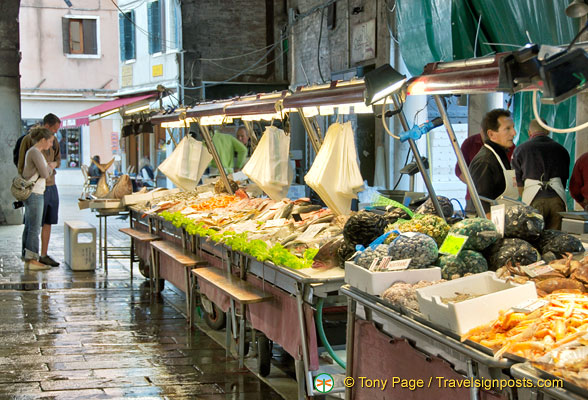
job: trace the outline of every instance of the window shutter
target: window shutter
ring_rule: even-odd
[[[68,54],[70,53],[69,42],[69,19],[67,18],[62,18],[62,30],[63,46],[63,50],[64,54]]]
[[[125,61],[126,59],[125,38],[125,20],[126,20],[125,16],[121,13],[120,15],[119,13],[119,37],[120,57],[121,61]]]
[[[148,11],[149,45],[149,54],[161,52],[161,21],[160,0],[148,3]]]
[[[84,54],[91,54],[95,55],[98,54],[97,43],[97,20],[93,19],[84,19],[83,22]]]
[[[135,19],[134,12],[133,10],[126,15],[130,18],[125,21],[126,26],[125,33],[126,59],[128,60],[136,58],[135,49],[135,27],[134,23]]]

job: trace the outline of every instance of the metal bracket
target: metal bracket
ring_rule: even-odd
[[[413,139],[408,139],[408,142],[415,158],[416,163],[426,186],[431,200],[438,215],[445,221],[444,215],[439,203],[430,177],[427,173],[425,166],[421,158],[420,153],[416,144]],[[405,131],[411,130],[403,113],[399,113],[398,116],[402,126]],[[400,108],[400,103],[396,94],[392,98],[394,105],[397,109]]]
[[[230,184],[227,175],[221,162],[217,151],[212,140],[212,136],[211,136],[207,126],[200,124],[200,118],[197,118],[198,125],[206,143],[208,151],[210,152],[216,164],[219,171],[220,177],[227,191],[231,195],[235,194],[230,186]]]
[[[310,140],[313,147],[315,153],[318,153],[322,144],[323,140],[320,130],[316,121],[316,119],[311,120],[303,114],[303,108],[297,108],[298,112],[304,127]]]

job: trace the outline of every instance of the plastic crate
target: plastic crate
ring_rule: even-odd
[[[530,282],[520,285],[513,282],[505,281],[497,278],[494,272],[489,271],[423,288],[417,290],[417,297],[420,310],[430,321],[442,327],[447,328],[461,335],[478,326],[489,323],[498,317],[501,310],[506,310],[527,300],[537,298],[535,284]],[[456,293],[466,293],[480,296],[456,303],[445,304],[440,298],[454,297]]]
[[[357,288],[369,294],[375,295],[379,295],[394,283],[399,281],[412,284],[422,281],[436,281],[441,279],[441,269],[437,267],[418,269],[408,269],[400,271],[380,272],[372,272],[351,262],[345,262],[345,282],[352,286]]]

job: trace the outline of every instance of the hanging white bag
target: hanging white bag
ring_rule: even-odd
[[[272,126],[267,127],[254,152],[242,171],[245,174],[255,183],[271,198],[277,202],[287,196],[291,176],[289,160],[290,137],[282,130]]]
[[[363,183],[359,169],[355,147],[355,142],[351,122],[343,124],[334,123],[328,129],[323,143],[310,170],[305,177],[305,181],[336,214],[349,214],[351,210],[351,201],[363,187]]]
[[[201,169],[201,165],[207,165],[212,158],[208,152],[202,148],[202,143],[189,136],[185,136],[180,142],[169,157],[168,157],[159,165],[158,169],[177,186],[187,191],[194,190],[203,174],[205,169]]]

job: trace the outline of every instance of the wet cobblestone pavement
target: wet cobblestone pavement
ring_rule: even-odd
[[[113,398],[160,399],[279,399],[283,398],[248,370],[239,369],[237,360],[226,358],[224,349],[199,329],[188,329],[185,318],[173,304],[183,302],[182,294],[169,288],[163,297],[150,299],[146,282],[135,269],[137,278],[130,285],[128,268],[124,262],[110,261],[108,275],[99,268],[94,272],[72,272],[65,264],[45,272],[27,273],[19,259],[22,226],[12,227],[0,226],[0,399],[92,399]],[[75,204],[77,190],[60,188],[62,205],[59,225],[54,227],[49,254],[63,261],[63,220],[83,218],[97,227],[97,220],[89,210],[77,211]],[[109,242],[124,245],[126,238],[116,233],[119,227],[128,226],[128,221],[109,222]]]

